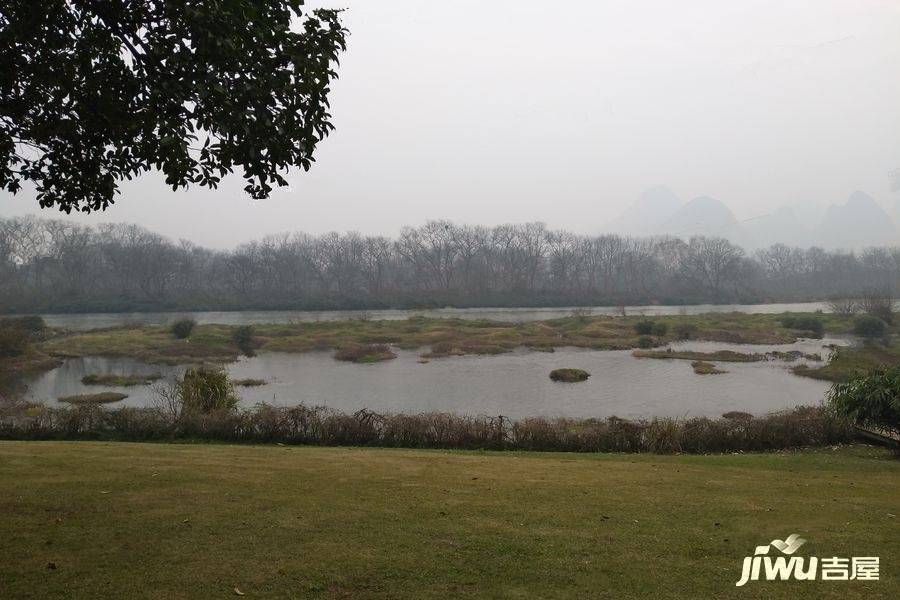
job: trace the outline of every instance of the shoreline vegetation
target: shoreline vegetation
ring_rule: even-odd
[[[822,354],[801,355],[795,352],[742,353],[727,350],[707,352],[662,349],[667,345],[683,341],[765,345],[789,344],[806,337],[820,338],[826,335],[853,335],[855,324],[853,316],[821,313],[762,314],[730,313],[708,313],[699,315],[644,316],[593,316],[586,314],[542,321],[520,322],[413,317],[405,320],[351,320],[239,326],[211,324],[195,326],[184,340],[172,334],[171,326],[128,326],[72,332],[57,328],[45,328],[21,356],[0,357],[0,376],[42,372],[58,366],[65,358],[95,356],[134,358],[149,364],[170,364],[227,363],[254,352],[284,352],[333,351],[336,359],[370,364],[396,357],[391,348],[421,351],[421,362],[448,356],[501,354],[519,349],[550,352],[562,346],[602,350],[633,350],[636,357],[714,362],[748,362],[773,358],[800,363],[792,369],[796,375],[842,382],[858,372],[900,361],[900,349],[894,328],[888,328],[882,337],[853,346],[823,349],[826,366],[809,366],[800,359],[818,362]],[[797,322],[808,328],[815,323],[817,330],[791,328]]]
[[[364,409],[350,415],[324,406],[309,407],[304,405],[281,407],[261,404],[251,409],[219,408],[208,411],[185,410],[169,411],[158,407],[106,409],[92,399],[73,401],[72,408],[52,408],[40,404],[22,403],[18,406],[0,406],[0,440],[196,441],[234,443],[269,443],[318,446],[350,446],[480,450],[558,451],[587,453],[610,452],[669,454],[677,453],[696,454],[768,451],[833,446],[852,442],[856,436],[851,424],[822,407],[803,407],[757,417],[743,413],[730,413],[718,419],[704,417],[631,420],[613,417],[602,419],[549,418],[539,417],[514,420],[501,416],[475,416],[444,413],[382,414]]]

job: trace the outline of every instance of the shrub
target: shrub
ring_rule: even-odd
[[[854,321],[854,333],[869,338],[883,337],[885,333],[887,326],[884,321],[874,316],[866,314],[856,317]]]
[[[18,326],[0,326],[0,358],[15,357],[20,356],[26,353],[29,347],[29,332]]]
[[[648,335],[652,333],[654,324],[653,321],[647,320],[642,320],[634,323],[634,330],[637,334],[642,335]]]
[[[696,325],[689,323],[676,323],[673,328],[673,333],[677,340],[682,340],[689,339],[697,329]]]
[[[655,322],[652,326],[652,334],[655,336],[661,337],[665,336],[668,330],[668,326],[663,322]]]
[[[646,336],[640,336],[637,341],[637,344],[639,348],[647,349],[655,346],[655,341],[652,337]]]
[[[824,333],[824,324],[822,320],[812,316],[800,315],[786,315],[778,319],[783,327],[790,329],[808,331],[820,336]]]
[[[894,301],[890,292],[880,291],[869,291],[864,296],[861,302],[862,309],[867,314],[880,319],[889,325],[893,324],[894,312]]]
[[[232,339],[242,353],[248,356],[254,356],[257,344],[254,338],[254,331],[253,327],[249,325],[245,325],[235,329],[232,334]]]
[[[872,427],[890,432],[895,435],[900,434],[900,365],[894,365],[889,367],[876,369],[869,374],[855,377],[845,383],[833,384],[828,394],[828,406],[836,414],[847,419],[853,424],[864,427]]]
[[[559,369],[556,369],[550,372],[549,377],[552,380],[558,382],[581,382],[585,381],[590,377],[589,373],[581,369],[571,368],[563,368]]]
[[[590,307],[577,307],[571,310],[571,316],[577,320],[582,321],[582,322],[588,320],[591,316],[594,310]]]
[[[190,318],[186,318],[175,321],[171,326],[170,331],[177,339],[186,339],[190,336],[196,325],[196,321]]]
[[[31,333],[35,333],[43,331],[46,327],[44,320],[40,315],[29,315],[27,316],[0,319],[0,327],[8,327],[19,328]]]
[[[842,316],[853,316],[859,311],[859,304],[855,299],[839,298],[831,298],[826,304],[831,312],[834,314]]]
[[[222,368],[198,367],[188,369],[175,387],[176,396],[181,406],[181,412],[185,414],[207,414],[219,411],[232,411],[238,405],[238,398],[226,372]]]

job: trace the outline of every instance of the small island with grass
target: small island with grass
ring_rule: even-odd
[[[701,375],[710,375],[727,373],[727,371],[719,368],[714,364],[704,361],[693,361],[691,365],[695,373]]]
[[[127,394],[112,392],[102,392],[93,394],[82,394],[58,397],[57,402],[76,405],[99,404],[108,404],[117,402],[123,400],[129,396]]]
[[[267,385],[267,381],[263,379],[246,378],[242,379],[236,379],[231,382],[238,387],[258,387],[262,386]]]
[[[365,364],[380,362],[393,359],[397,357],[387,344],[364,344],[358,345],[354,344],[341,348],[335,353],[334,358],[340,361],[359,363]]]
[[[81,381],[83,385],[114,387],[131,387],[143,385],[147,385],[162,378],[161,374],[156,373],[148,375],[124,375],[102,374],[89,374],[82,377]]]
[[[561,368],[550,371],[549,378],[554,381],[559,382],[571,383],[587,381],[591,374],[584,370],[575,368]]]

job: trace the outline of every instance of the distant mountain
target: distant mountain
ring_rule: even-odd
[[[872,197],[860,191],[855,191],[844,205],[830,205],[822,222],[813,232],[813,240],[815,244],[827,248],[842,248],[847,249],[886,245],[897,245],[900,241],[897,229],[889,216]]]
[[[782,244],[790,246],[806,247],[810,245],[811,238],[809,229],[803,226],[793,209],[786,207],[782,207],[776,212],[747,220],[741,223],[755,246],[761,248],[777,244]]]
[[[737,220],[732,212],[725,204],[718,200],[710,197],[699,197],[690,201],[679,209],[667,220],[660,226],[658,232],[676,236],[686,239],[696,235],[723,237],[737,244],[747,247],[754,246],[748,233]]]
[[[666,221],[681,207],[682,203],[675,194],[665,187],[659,186],[646,191],[616,219],[610,223],[607,229],[611,232],[622,234],[641,236],[652,235],[658,233],[659,227]]]

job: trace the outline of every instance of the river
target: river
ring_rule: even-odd
[[[520,322],[545,320],[570,316],[576,308],[582,309],[586,307],[555,307],[551,308],[453,308],[410,310],[395,309],[362,311],[221,311],[56,314],[42,315],[48,325],[76,330],[84,330],[131,325],[163,325],[188,316],[201,324],[247,325],[251,324],[331,321],[363,318],[375,320],[401,320],[415,316]],[[813,312],[817,310],[828,311],[824,302],[808,302],[804,303],[776,303],[740,305],[736,304],[626,306],[624,310],[626,314],[653,316],[686,314],[690,315],[714,312],[738,312],[754,314],[769,314],[785,312]],[[621,315],[623,308],[612,306],[589,307],[593,315]]]

